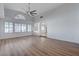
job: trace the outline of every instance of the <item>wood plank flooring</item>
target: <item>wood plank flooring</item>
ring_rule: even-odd
[[[46,38],[44,37],[33,36],[29,36],[27,37],[23,37],[8,39],[0,40],[0,56],[79,56],[79,45],[77,44],[66,42],[53,39]]]

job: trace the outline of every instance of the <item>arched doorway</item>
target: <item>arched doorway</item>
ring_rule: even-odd
[[[46,21],[44,20],[39,22],[38,22],[34,24],[34,31],[35,35],[47,37],[47,28]]]
[[[41,21],[40,24],[40,36],[48,37],[47,36],[47,26],[45,21]]]

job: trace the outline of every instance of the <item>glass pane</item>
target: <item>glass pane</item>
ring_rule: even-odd
[[[32,25],[28,24],[28,32],[31,32],[31,26]]]
[[[11,22],[5,22],[5,33],[9,33],[13,32],[13,23]]]
[[[6,27],[5,29],[5,33],[8,33],[8,29]]]
[[[17,24],[15,24],[15,32],[19,32],[19,25]]]

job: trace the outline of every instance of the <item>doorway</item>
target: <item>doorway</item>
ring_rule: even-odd
[[[34,24],[34,33],[37,35],[47,37],[47,26],[45,21],[41,21],[39,22]]]
[[[47,35],[47,29],[46,22],[45,21],[41,21],[40,24],[40,36],[42,36],[46,37]]]

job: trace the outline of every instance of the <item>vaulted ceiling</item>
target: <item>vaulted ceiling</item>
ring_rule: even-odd
[[[37,10],[38,15],[40,15],[40,14],[45,12],[51,9],[53,10],[54,9],[63,4],[61,3],[31,3],[30,6],[31,10]],[[19,11],[22,12],[26,13],[25,12],[25,9],[28,10],[28,3],[5,3],[4,6],[6,8]]]

